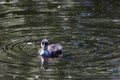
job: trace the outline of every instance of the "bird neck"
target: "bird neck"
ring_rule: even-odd
[[[48,48],[48,46],[44,47],[42,47],[43,50],[47,50]]]

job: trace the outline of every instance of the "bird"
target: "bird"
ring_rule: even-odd
[[[41,60],[41,69],[45,70],[48,69],[48,59],[51,58],[58,58],[60,54],[61,56],[62,52],[62,46],[58,44],[49,44],[49,41],[46,39],[42,39],[41,44],[41,48],[38,49],[38,56]]]

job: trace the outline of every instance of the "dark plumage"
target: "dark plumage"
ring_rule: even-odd
[[[59,57],[60,54],[62,54],[62,46],[58,44],[53,44],[49,45],[49,43],[47,39],[43,39],[41,42],[41,47],[38,51],[38,55],[41,59],[41,67],[42,69],[46,69],[48,64],[48,59],[50,58],[54,58]]]
[[[50,54],[51,59],[52,58],[57,57],[61,54],[62,54],[62,46],[61,46],[58,44],[52,44],[48,46],[48,51]]]

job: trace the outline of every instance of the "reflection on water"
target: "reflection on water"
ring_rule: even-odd
[[[46,80],[97,80],[120,80],[120,40],[119,42],[120,34],[120,21],[119,0],[109,0],[111,1],[103,0],[96,1],[94,0],[41,0],[43,1],[37,0],[1,0],[0,3],[0,80],[41,80],[39,79]],[[48,38],[51,43],[60,43],[64,48],[63,54],[64,54],[62,58],[57,59],[49,60],[49,69],[46,71],[41,71],[40,66],[40,61],[37,56],[37,51],[39,47],[41,39]]]

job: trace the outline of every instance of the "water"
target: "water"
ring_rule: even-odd
[[[101,0],[97,1],[93,0],[1,0],[0,3],[0,80],[97,80],[120,80],[120,23],[120,9],[119,11],[120,4],[120,0]],[[63,57],[58,59],[49,59],[49,69],[46,71],[42,71],[40,68],[40,60],[37,56],[37,51],[40,45],[40,41],[44,38],[46,38],[52,43],[60,43],[63,47]]]

